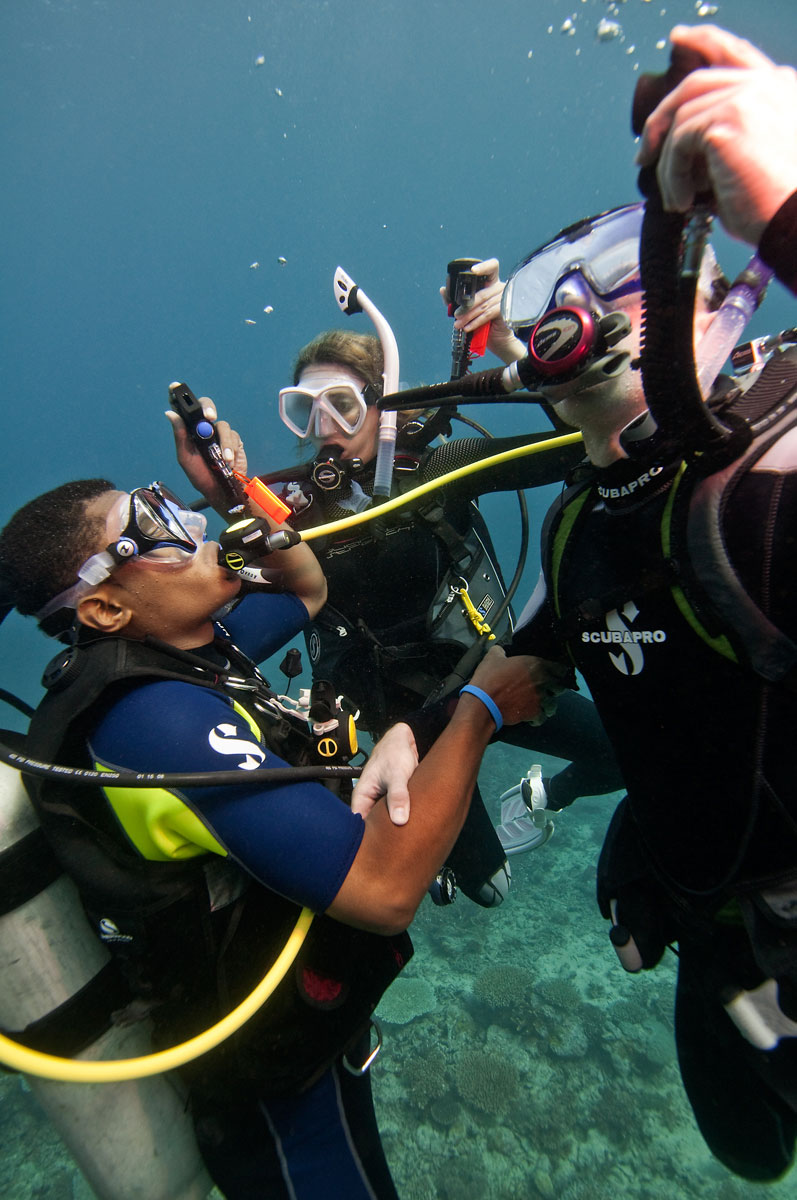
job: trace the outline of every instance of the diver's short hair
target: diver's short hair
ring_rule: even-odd
[[[104,519],[88,517],[86,506],[92,500],[109,491],[116,490],[115,485],[106,479],[95,478],[66,483],[33,499],[14,514],[0,534],[0,572],[3,582],[3,592],[22,615],[34,615],[55,596],[75,583],[78,571],[85,560],[100,549],[104,531]]]
[[[384,363],[381,344],[377,336],[345,330],[331,329],[321,333],[299,351],[294,366],[294,384],[298,384],[301,373],[308,366],[329,363],[345,367],[369,384],[378,398],[382,396]]]

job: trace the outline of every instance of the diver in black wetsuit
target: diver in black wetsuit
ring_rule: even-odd
[[[329,679],[361,711],[357,722],[376,736],[436,693],[454,671],[448,691],[465,682],[479,658],[478,649],[456,675],[458,661],[481,640],[454,589],[466,588],[474,606],[485,613],[496,635],[506,642],[513,626],[508,608],[498,622],[492,618],[507,593],[489,534],[475,501],[477,495],[556,482],[581,456],[581,448],[568,446],[490,468],[431,492],[428,499],[388,517],[312,542],[328,583],[328,602],[304,633],[315,678]],[[294,385],[280,392],[280,415],[291,430],[313,444],[317,453],[310,463],[261,476],[295,510],[290,522],[300,531],[344,517],[370,504],[373,486],[379,415],[374,405],[382,390],[383,355],[379,340],[370,335],[331,329],[301,349],[294,370]],[[541,726],[507,730],[500,737],[532,750],[572,761],[557,776],[533,782],[537,807],[559,810],[581,795],[613,792],[623,785],[593,704],[587,699],[568,692],[554,717]],[[504,856],[538,844],[546,835],[523,811],[495,831],[477,792],[460,839],[448,862],[463,893],[487,907],[502,902],[508,882]],[[435,428],[412,419],[400,430],[395,452],[394,495],[415,487],[467,463],[545,438],[544,434],[511,438],[461,438],[430,448]]]
[[[642,299],[638,252],[641,206],[629,206],[574,225],[524,260],[507,282],[502,311],[513,328],[537,331],[536,322],[556,309],[589,316],[624,315],[629,323],[616,355],[540,387],[562,420],[582,431],[591,466],[552,510],[543,536],[544,581],[522,616],[510,650],[575,662],[589,686],[625,776],[628,793],[612,820],[598,867],[598,899],[622,964],[630,971],[656,966],[668,945],[677,943],[676,1041],[682,1078],[701,1132],[713,1153],[731,1170],[750,1180],[774,1180],[791,1167],[797,1136],[797,797],[791,751],[797,712],[792,666],[797,652],[795,528],[797,524],[797,455],[794,448],[797,360],[779,351],[745,393],[710,410],[724,440],[690,443],[691,431],[709,425],[698,394],[688,434],[647,396],[658,430],[652,430],[638,360]],[[695,193],[713,186],[715,207],[729,231],[758,246],[758,258],[797,294],[797,72],[775,66],[750,44],[712,27],[676,28],[672,39],[723,70],[698,70],[677,87],[647,122],[640,159],[651,164],[658,156],[662,199],[673,210],[689,210]],[[699,348],[723,289],[713,257],[703,257],[693,331]],[[401,803],[403,778],[389,758],[373,760],[357,788],[360,805],[397,787]],[[742,460],[742,426],[772,416],[771,437],[757,458]],[[700,540],[685,525],[708,507],[705,495],[721,497],[711,540]],[[648,336],[641,366],[647,388],[653,326],[664,318],[647,293]],[[715,560],[723,573],[703,595],[687,582]],[[770,653],[762,664],[746,653],[751,628]],[[680,403],[671,326],[666,328],[672,365],[671,409]],[[401,746],[399,725],[384,745]]]

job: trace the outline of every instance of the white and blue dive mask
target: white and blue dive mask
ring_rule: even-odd
[[[81,598],[110,576],[121,566],[133,561],[142,560],[148,563],[171,566],[184,563],[192,557],[205,539],[207,520],[204,515],[187,508],[165,485],[155,482],[148,487],[121,494],[109,511],[105,526],[115,537],[103,551],[93,555],[80,566],[76,583],[56,596],[35,615],[39,622],[63,608],[76,608]]]
[[[640,290],[639,245],[644,205],[637,203],[612,210],[581,221],[562,231],[557,237],[530,253],[511,273],[503,294],[501,307],[503,319],[516,332],[535,326],[551,307],[590,307],[590,292],[605,302],[608,310],[614,301]]]

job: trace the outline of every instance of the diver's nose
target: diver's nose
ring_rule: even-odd
[[[578,307],[591,310],[595,307],[595,298],[587,283],[578,272],[574,272],[561,280],[557,285],[553,298],[554,307]]]
[[[333,434],[336,429],[335,423],[327,412],[322,409],[316,411],[315,420],[315,426],[314,431],[317,438],[323,439]]]

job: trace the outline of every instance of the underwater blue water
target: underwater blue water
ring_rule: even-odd
[[[168,383],[178,377],[216,400],[220,412],[244,434],[252,467],[267,471],[294,459],[293,440],[274,415],[277,389],[289,381],[293,352],[319,330],[342,322],[332,297],[332,270],[341,263],[386,314],[399,340],[402,379],[410,385],[448,377],[450,325],[437,293],[450,257],[498,255],[506,271],[532,247],[577,217],[637,198],[628,110],[637,72],[666,66],[665,38],[672,23],[697,20],[695,0],[632,0],[613,6],[592,0],[2,0],[0,34],[2,280],[0,323],[4,425],[0,523],[32,495],[74,476],[106,475],[126,489],[159,477],[181,488],[165,417]],[[456,990],[471,983],[445,976],[457,929],[486,961],[515,960],[512,937],[533,949],[531,918],[553,920],[535,886],[538,857],[563,869],[557,888],[589,868],[580,837],[594,854],[608,809],[596,807],[518,869],[525,886],[497,916],[459,908],[437,940],[425,927],[441,914],[423,912],[414,974],[434,974],[438,1003],[450,1002],[447,1029],[462,1015],[458,1047],[485,1042],[493,1025]],[[448,1196],[441,1166],[456,1148],[457,1117],[435,1124],[425,1110],[403,1104],[396,1061],[376,1082],[391,1160],[406,1197]],[[752,39],[779,61],[797,61],[797,18],[792,0],[728,1],[713,19]],[[0,683],[35,703],[41,669],[51,652],[34,628],[14,615],[0,628]],[[514,1131],[513,1120],[477,1108],[463,1132],[479,1155],[536,1155],[534,1130]],[[29,1176],[13,1161],[3,1194],[19,1197],[73,1195],[73,1176],[63,1167],[54,1191],[52,1170],[38,1163],[32,1125],[21,1147]],[[699,1177],[672,1195],[738,1197],[753,1194],[716,1167],[697,1141],[688,1151]],[[545,1175],[562,1195],[575,1185],[540,1166],[488,1182],[494,1196],[545,1196]],[[502,561],[511,575],[518,548],[514,501],[503,496],[484,503]],[[533,407],[468,409],[498,434],[548,427]],[[791,299],[776,285],[750,331],[777,330],[794,324]],[[571,902],[595,934],[595,953],[607,955],[588,880]],[[501,759],[486,767],[491,796],[513,782],[526,763]],[[536,535],[549,493],[530,496],[532,539],[526,586],[536,577]],[[421,1181],[410,1143],[419,1121],[435,1165]],[[627,1195],[659,1195],[668,1168],[660,1147],[647,1192],[627,1187]],[[668,1021],[669,980],[640,985]],[[595,28],[604,15],[620,22],[623,37],[599,42]],[[417,1018],[396,1034],[434,1040],[436,1027]],[[725,268],[739,269],[746,252],[720,239]],[[606,1160],[595,1159],[591,1173],[623,1191]],[[474,1175],[457,1195],[482,1195],[482,1179]],[[572,1153],[553,1139],[549,1158]],[[511,1123],[514,1141],[497,1136]]]

